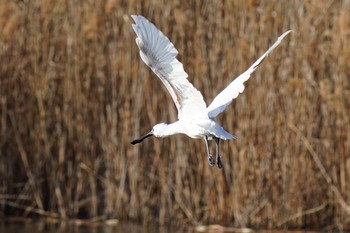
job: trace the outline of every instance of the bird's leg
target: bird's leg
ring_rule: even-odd
[[[215,137],[214,140],[215,138],[216,148],[216,158],[217,166],[220,168],[224,167],[223,166],[221,161],[221,157],[219,155],[219,145],[220,139]]]
[[[215,162],[213,157],[214,156],[210,155],[208,143],[208,138],[207,136],[204,138],[206,146],[207,154],[208,161],[210,166],[213,166]]]

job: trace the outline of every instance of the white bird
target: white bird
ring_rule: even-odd
[[[178,121],[169,124],[163,123],[156,124],[150,132],[132,141],[131,144],[139,143],[149,136],[164,137],[176,134],[185,134],[192,138],[203,138],[205,142],[208,160],[211,167],[216,163],[219,168],[222,168],[221,158],[219,155],[219,140],[235,139],[235,136],[227,132],[219,123],[215,121],[215,117],[225,109],[238,95],[244,91],[244,83],[273,49],[277,47],[285,36],[291,32],[290,30],[282,34],[272,46],[247,70],[235,79],[222,91],[215,97],[211,104],[207,107],[202,95],[187,79],[188,75],[184,70],[182,64],[176,58],[178,51],[166,36],[143,16],[131,15],[135,23],[132,27],[137,36],[136,43],[140,50],[140,56],[144,63],[155,73],[165,86],[169,92],[178,110]],[[208,139],[214,139],[216,144],[216,155],[215,160],[209,151],[208,144]]]

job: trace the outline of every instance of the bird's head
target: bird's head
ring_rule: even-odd
[[[166,130],[167,128],[167,124],[165,123],[160,123],[158,124],[157,124],[153,127],[152,132],[153,130],[153,135],[156,137],[164,137],[165,135]]]
[[[153,136],[158,137],[162,137],[166,136],[165,132],[167,128],[167,124],[165,123],[159,123],[154,126],[151,131],[140,137],[132,141],[131,144],[133,144],[133,145],[141,142],[148,137]]]

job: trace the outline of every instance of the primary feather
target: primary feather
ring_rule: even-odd
[[[231,103],[233,99],[237,98],[238,95],[243,92],[245,88],[244,83],[246,81],[250,78],[250,76],[270,53],[274,49],[278,46],[285,36],[291,32],[291,29],[280,36],[277,40],[259,59],[247,70],[235,79],[222,91],[216,96],[212,102],[207,108],[209,118],[214,118],[220,113],[224,111],[227,106]]]
[[[132,26],[137,36],[136,42],[140,50],[140,54],[141,58],[161,80],[169,92],[178,110],[178,120],[192,121],[200,118],[207,117],[206,110],[206,104],[201,93],[187,80],[188,74],[184,71],[183,66],[176,58],[178,52],[174,46],[167,37],[145,18],[142,16],[131,15],[135,22]]]

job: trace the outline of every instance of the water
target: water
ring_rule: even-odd
[[[118,224],[117,222],[97,223],[86,223],[79,221],[57,221],[57,220],[50,222],[37,220],[15,219],[9,220],[0,220],[0,233],[71,233],[138,233],[142,233],[146,232],[153,233],[159,232],[163,233],[194,232],[220,232],[253,233],[253,232],[260,233],[317,233],[314,231],[268,231],[262,230],[254,231],[248,228],[242,229],[237,229],[229,228],[225,229],[217,225],[213,225],[208,227],[187,229],[178,229],[165,227],[160,228],[156,226],[149,226],[145,227],[137,224]]]
[[[172,233],[179,232],[174,229],[164,229],[161,231],[158,227],[152,226],[145,227],[140,225],[132,224],[115,224],[93,223],[66,222],[58,221],[53,222],[30,220],[15,220],[0,220],[0,233],[52,233],[126,233],[160,232],[171,232]]]

